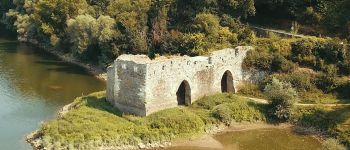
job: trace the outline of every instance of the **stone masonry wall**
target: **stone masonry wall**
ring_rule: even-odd
[[[201,56],[195,57],[176,57],[168,58],[162,57],[155,60],[150,60],[147,56],[139,55],[121,55],[108,70],[107,93],[107,99],[117,108],[126,113],[135,114],[141,116],[145,116],[157,111],[178,106],[178,97],[177,93],[182,82],[185,81],[189,86],[189,90],[191,103],[204,96],[221,92],[221,81],[225,72],[231,72],[233,79],[233,84],[236,91],[237,86],[243,79],[242,63],[248,50],[252,49],[252,47],[238,47],[234,49],[226,49],[215,52],[208,57]]]

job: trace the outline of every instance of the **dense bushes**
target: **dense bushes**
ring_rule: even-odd
[[[346,41],[342,41],[338,39],[332,39],[312,38],[305,38],[292,43],[292,51],[291,56],[293,61],[298,62],[302,66],[309,67],[318,70],[326,70],[329,64],[332,64],[337,66],[344,65],[348,65],[349,57],[348,47],[347,46]],[[349,68],[342,68],[341,73],[349,73]]]
[[[307,38],[293,39],[282,39],[278,38],[264,39],[259,39],[257,42],[256,50],[249,52],[247,57],[244,63],[245,68],[255,68],[255,69],[273,72],[290,72],[294,70],[297,65],[310,68],[319,71],[326,71],[332,65],[334,65],[339,73],[343,75],[346,75],[350,73],[349,69],[350,55],[348,46],[346,41],[341,40],[337,39],[325,38],[305,37]]]
[[[347,78],[343,77],[349,74],[350,66],[349,68],[350,57],[349,48],[346,41],[337,39],[309,37],[294,39],[281,39],[277,37],[272,37],[270,38],[266,38],[258,39],[256,49],[249,52],[243,64],[243,68],[248,71],[254,71],[255,70],[267,72],[267,74],[263,80],[259,81],[255,87],[259,87],[252,91],[252,86],[243,86],[239,92],[247,95],[254,96],[259,95],[260,91],[274,78],[278,79],[284,82],[291,83],[292,87],[296,89],[300,94],[302,102],[323,103],[331,102],[329,103],[340,102],[335,98],[349,99],[349,96],[342,87],[346,88],[348,84]],[[328,94],[325,96],[320,96],[323,94]]]

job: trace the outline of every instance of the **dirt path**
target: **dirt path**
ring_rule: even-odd
[[[323,106],[330,107],[345,106],[350,106],[350,104],[308,104],[298,103],[295,105],[300,106]],[[267,104],[269,103],[268,100],[264,99],[257,98],[247,97],[243,96],[243,97],[256,102],[259,103],[263,104]]]
[[[264,32],[269,32],[277,34],[282,35],[289,37],[294,37],[301,38],[305,37],[305,35],[299,34],[295,34],[285,31],[281,30],[269,29],[256,26],[254,26],[250,25],[251,28],[255,30],[266,31]]]

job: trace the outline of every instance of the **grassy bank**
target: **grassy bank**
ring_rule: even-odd
[[[245,121],[253,122],[266,120],[265,112],[266,110],[265,106],[255,103],[231,94],[223,94],[206,97],[196,102],[190,107],[168,109],[151,115],[147,117],[137,117],[128,115],[124,115],[114,108],[109,105],[105,100],[105,92],[98,92],[85,97],[77,98],[70,106],[70,111],[57,119],[46,123],[42,125],[38,132],[39,138],[36,142],[43,147],[50,149],[55,148],[68,148],[72,147],[82,149],[91,149],[99,147],[118,148],[133,148],[151,146],[159,147],[164,146],[168,143],[177,139],[184,139],[193,137],[203,133],[222,123],[228,124],[232,121],[240,122]]]
[[[105,99],[105,92],[99,92],[83,97],[77,98],[69,107],[69,111],[56,119],[46,123],[38,130],[36,139],[31,141],[32,144],[36,142],[36,147],[40,149],[45,148],[52,149],[59,148],[70,149],[68,148],[89,149],[100,148],[125,149],[129,149],[157,147],[163,147],[176,140],[180,140],[188,139],[202,135],[206,132],[211,133],[218,129],[219,126],[225,125],[229,125],[234,122],[269,122],[268,111],[268,105],[258,104],[236,95],[230,94],[221,94],[205,97],[197,101],[190,107],[173,108],[158,112],[146,117],[139,117],[123,114],[109,104]],[[324,133],[328,133],[330,137],[335,137],[346,144],[350,144],[350,129],[348,125],[350,121],[350,107],[332,107],[312,106],[308,107],[298,106],[293,111],[293,116],[289,121],[293,124],[304,127],[314,128]]]
[[[337,139],[344,144],[350,149],[350,106],[327,107],[319,105],[320,106],[299,106],[294,109],[292,117],[290,120],[290,122],[296,125],[308,128],[312,128],[320,131],[327,134],[327,136],[332,137]]]

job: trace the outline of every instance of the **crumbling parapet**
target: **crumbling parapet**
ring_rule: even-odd
[[[187,105],[204,96],[222,92],[235,92],[239,83],[244,79],[243,75],[242,64],[247,52],[253,47],[238,47],[234,49],[226,49],[213,52],[209,57],[200,56],[194,57],[182,56],[162,57],[152,60],[143,55],[121,55],[108,70],[107,93],[107,100],[123,112],[141,116],[145,116],[154,112],[165,109],[175,107],[179,105]]]

